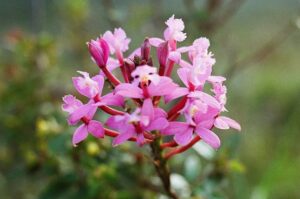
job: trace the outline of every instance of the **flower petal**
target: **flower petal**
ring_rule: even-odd
[[[144,142],[145,144],[145,139],[143,133],[139,133],[137,136],[137,142],[139,146],[143,146]]]
[[[152,37],[154,38],[149,38],[149,42],[152,46],[157,47],[162,43],[164,42],[164,40],[160,38]]]
[[[187,68],[179,68],[177,71],[177,73],[179,77],[186,87],[190,86],[188,84],[188,75],[190,70]]]
[[[92,80],[96,81],[98,85],[98,94],[101,95],[102,93],[103,88],[104,84],[104,80],[103,76],[99,75],[95,75],[97,76],[92,77]]]
[[[111,128],[119,130],[117,129],[121,129],[125,124],[126,126],[125,122],[126,124],[126,116],[120,115],[116,115],[118,116],[112,116],[109,118],[107,120],[105,124]]]
[[[110,93],[106,95],[101,97],[101,102],[105,104],[105,105],[114,106],[119,106],[123,107],[124,105],[124,98],[121,96],[116,94]]]
[[[100,122],[93,120],[91,120],[88,125],[88,132],[90,132],[94,137],[99,138],[103,138],[104,136],[104,130],[102,124]]]
[[[135,98],[143,98],[143,94],[142,90],[138,87],[128,83],[121,83],[123,84],[119,84],[115,89],[116,94],[120,95],[124,97]]]
[[[194,129],[193,128],[189,128],[185,131],[180,133],[175,134],[174,139],[177,144],[182,145],[186,145],[192,140],[193,136],[193,131]]]
[[[62,106],[62,110],[68,112],[70,114],[74,112],[78,107],[82,106],[82,102],[72,95],[67,95],[63,97],[63,102],[64,102]]]
[[[167,103],[175,99],[183,96],[188,94],[189,92],[189,90],[187,88],[179,87],[175,89],[171,94],[164,96],[164,100],[166,104]]]
[[[85,139],[86,139],[87,135],[88,137],[88,133],[87,126],[84,124],[82,124],[82,125],[78,127],[75,131],[73,135],[72,142],[74,146],[77,146],[77,144]]]
[[[217,117],[214,122],[214,126],[217,128],[222,129],[229,129],[230,128],[228,124],[223,120],[221,119],[223,118]]]
[[[205,142],[211,146],[216,149],[220,147],[220,143],[221,143],[219,138],[215,133],[208,129],[204,128],[200,126],[197,126],[196,128],[196,132],[204,142]]]
[[[170,122],[168,127],[164,129],[161,133],[164,135],[170,135],[179,134],[185,132],[189,128],[189,124],[182,122]]]
[[[94,107],[90,105],[92,104],[87,104],[83,105],[77,109],[72,113],[69,116],[68,121],[70,125],[73,125],[77,123],[81,118],[85,116],[90,112],[93,107],[94,109]]]
[[[179,63],[180,63],[181,58],[181,54],[179,52],[175,51],[171,51],[169,54],[168,59],[172,60],[173,61],[178,64]]]
[[[239,131],[241,131],[241,127],[239,123],[232,119],[224,116],[219,116],[218,119],[220,119],[227,123],[229,127],[233,128]]]
[[[114,139],[112,144],[113,146],[114,147],[119,145],[123,143],[135,135],[135,132],[130,130],[129,130],[125,132],[120,134]]]
[[[148,98],[144,100],[143,105],[141,111],[141,115],[144,116],[148,116],[150,120],[152,120],[154,116],[154,109],[151,98]]]
[[[156,118],[158,119],[154,119],[146,128],[147,131],[160,130],[162,130],[166,128],[166,126],[167,128],[169,123],[168,120],[165,118]]]
[[[169,95],[179,86],[173,82],[172,79],[171,79],[167,77],[161,77],[159,83],[157,85],[151,84],[149,85],[148,90],[150,95],[153,96],[162,96]]]

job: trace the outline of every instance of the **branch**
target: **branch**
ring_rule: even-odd
[[[169,159],[171,157],[175,155],[183,152],[190,148],[201,139],[197,134],[190,143],[186,145],[175,149],[171,151],[164,156],[165,159]]]
[[[178,199],[178,196],[174,193],[171,190],[170,174],[169,170],[167,166],[167,162],[165,158],[163,158],[162,154],[162,150],[160,147],[160,142],[161,138],[156,138],[150,145],[152,152],[152,156],[154,165],[157,173],[163,185],[165,191],[168,196],[173,199]]]
[[[289,23],[286,25],[275,35],[267,42],[258,49],[258,50],[244,58],[238,61],[235,61],[228,70],[225,75],[229,80],[234,74],[234,73],[240,70],[244,69],[250,65],[261,61],[271,54],[277,49],[279,45],[283,43],[291,34],[297,30],[296,26],[291,23]]]

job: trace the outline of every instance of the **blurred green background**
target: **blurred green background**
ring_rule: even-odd
[[[0,0],[0,25],[1,42],[0,57],[0,198],[7,199],[99,198],[116,199],[165,198],[149,157],[149,147],[139,148],[130,143],[115,148],[111,148],[111,139],[97,140],[90,138],[75,149],[71,144],[71,138],[74,128],[68,127],[60,107],[62,96],[68,93],[76,94],[71,81],[77,70],[84,70],[96,74],[97,68],[91,61],[85,42],[109,30],[121,26],[132,40],[130,46],[132,50],[139,46],[145,36],[161,36],[164,28],[164,21],[174,14],[185,21],[188,38],[183,44],[188,44],[198,37],[207,36],[211,41],[211,48],[218,62],[214,67],[214,74],[227,76],[229,114],[242,124],[242,132],[220,132],[223,143],[219,151],[212,151],[200,143],[183,155],[178,155],[171,160],[170,167],[173,174],[171,178],[174,188],[182,198],[233,199],[300,199],[299,185],[300,181],[300,84],[300,21],[299,17],[300,3],[296,0],[164,0],[130,0],[12,0],[8,1]]]

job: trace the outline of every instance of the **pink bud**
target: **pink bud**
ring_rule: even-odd
[[[96,39],[98,40],[91,40],[88,44],[89,51],[93,59],[99,67],[104,67],[106,66],[109,54],[109,47],[107,43],[104,39],[100,38]]]
[[[149,42],[149,40],[147,37],[144,41],[143,45],[141,47],[141,53],[142,59],[146,60],[147,62],[150,57],[150,54],[151,46]]]
[[[163,75],[166,65],[167,57],[168,59],[169,49],[168,42],[164,42],[160,44],[157,49],[157,55],[160,66],[159,73],[159,75]]]

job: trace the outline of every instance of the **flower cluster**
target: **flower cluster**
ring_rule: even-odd
[[[71,126],[82,123],[75,131],[73,137],[73,145],[75,146],[86,138],[89,133],[96,138],[102,138],[106,136],[114,137],[113,146],[121,144],[128,140],[136,142],[140,146],[152,142],[159,137],[164,137],[161,148],[179,146],[187,148],[201,139],[215,149],[220,146],[220,139],[212,130],[213,128],[226,129],[232,128],[240,130],[240,125],[235,121],[225,116],[221,116],[221,112],[226,112],[226,88],[224,84],[225,78],[221,76],[212,76],[212,68],[215,63],[215,59],[209,49],[210,43],[207,38],[201,37],[197,39],[189,46],[178,47],[178,43],[186,39],[186,33],[184,33],[184,24],[181,19],[177,19],[173,16],[166,21],[167,27],[164,32],[164,38],[146,38],[140,48],[136,49],[127,57],[123,55],[128,49],[130,41],[123,29],[117,28],[113,32],[108,31],[98,38],[87,43],[93,62],[98,65],[100,73],[92,77],[87,72],[77,71],[81,75],[73,78],[73,83],[77,91],[87,98],[87,103],[83,103],[70,94],[63,98],[62,109],[69,113],[68,122]],[[93,119],[98,109],[110,115],[107,121],[101,122]],[[104,95],[102,93],[105,81],[111,85],[111,92]],[[123,79],[119,80],[115,74],[116,69],[120,69]],[[153,60],[150,48],[154,49],[158,60]],[[176,102],[173,107],[166,109],[168,103],[173,104]],[[212,89],[208,92],[204,92],[204,87]],[[180,82],[173,81],[178,77]],[[173,73],[174,78],[170,78]]]

